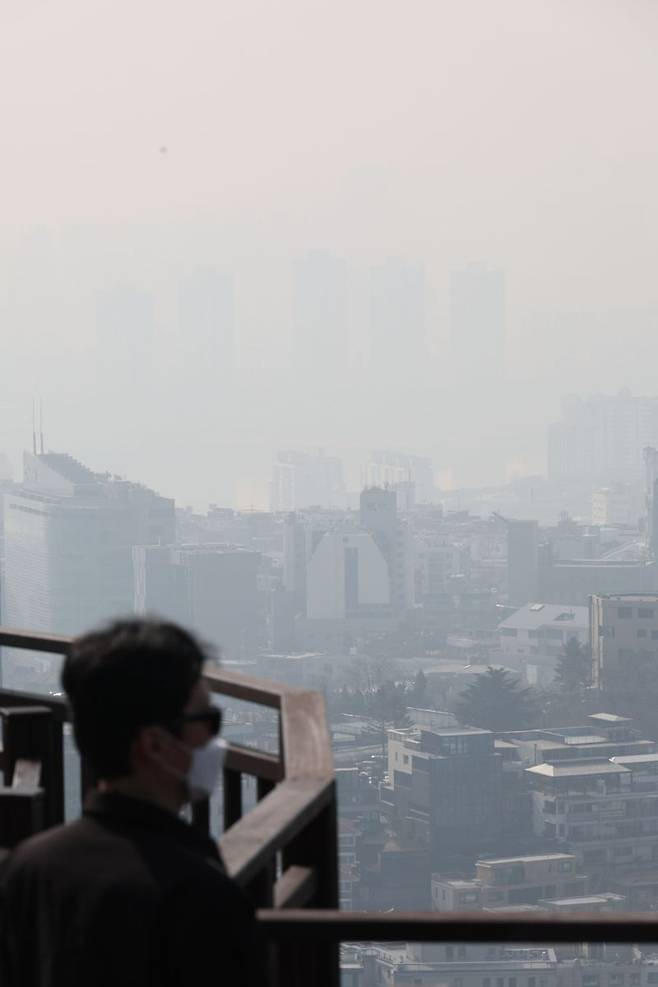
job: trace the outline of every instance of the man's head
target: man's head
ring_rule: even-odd
[[[206,654],[190,634],[173,624],[156,620],[134,619],[119,621],[76,640],[63,665],[62,683],[72,709],[75,738],[81,754],[87,758],[96,777],[109,786],[132,791],[172,808],[179,808],[189,795],[185,780],[192,760],[192,751],[205,745],[216,731],[209,691],[201,675]]]

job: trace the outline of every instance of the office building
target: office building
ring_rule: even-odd
[[[133,611],[134,594],[132,552],[134,545],[172,542],[175,534],[174,502],[140,485],[92,471],[68,455],[52,453],[24,454],[24,481],[17,490],[4,496],[5,575],[4,620],[11,626],[75,635],[110,617]],[[8,663],[6,670],[22,665],[17,653]]]
[[[232,658],[253,654],[264,642],[265,621],[264,600],[258,584],[260,553],[224,545],[205,544],[176,547],[137,547],[133,554],[135,578],[135,610],[139,613],[153,613],[181,621],[211,645],[218,647],[223,655]]]

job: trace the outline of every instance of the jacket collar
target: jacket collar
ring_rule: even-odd
[[[219,851],[215,841],[195,828],[183,819],[153,803],[114,792],[101,792],[93,789],[86,798],[83,810],[83,816],[94,818],[111,825],[123,825],[157,831],[175,840],[194,852],[221,861]]]

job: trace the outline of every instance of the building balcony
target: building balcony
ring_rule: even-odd
[[[276,754],[229,742],[223,776],[223,828],[218,843],[229,873],[257,908],[257,919],[270,946],[270,987],[338,987],[340,981],[339,944],[415,942],[553,945],[579,942],[654,943],[657,937],[655,915],[542,915],[500,911],[495,913],[381,912],[340,911],[336,795],[331,748],[323,699],[319,693],[210,667],[204,675],[214,693],[277,712],[280,747]],[[0,846],[4,853],[24,837],[64,821],[65,777],[64,739],[69,714],[62,696],[30,694],[0,688],[0,716],[3,744],[0,757],[5,786],[0,788]],[[68,638],[0,628],[0,646],[65,655],[71,643]],[[210,805],[206,802],[195,805],[192,824],[206,832],[210,830]],[[243,802],[243,781],[252,778],[257,799],[248,812]],[[92,782],[84,760],[80,765],[80,787],[83,795]]]

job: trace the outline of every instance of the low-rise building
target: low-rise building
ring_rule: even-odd
[[[474,880],[466,881],[446,878],[439,874],[432,874],[432,909],[441,912],[467,911],[495,907],[505,908],[523,904],[536,904],[540,899],[582,895],[586,893],[588,886],[588,876],[577,872],[576,855],[564,853],[551,853],[476,861]]]

